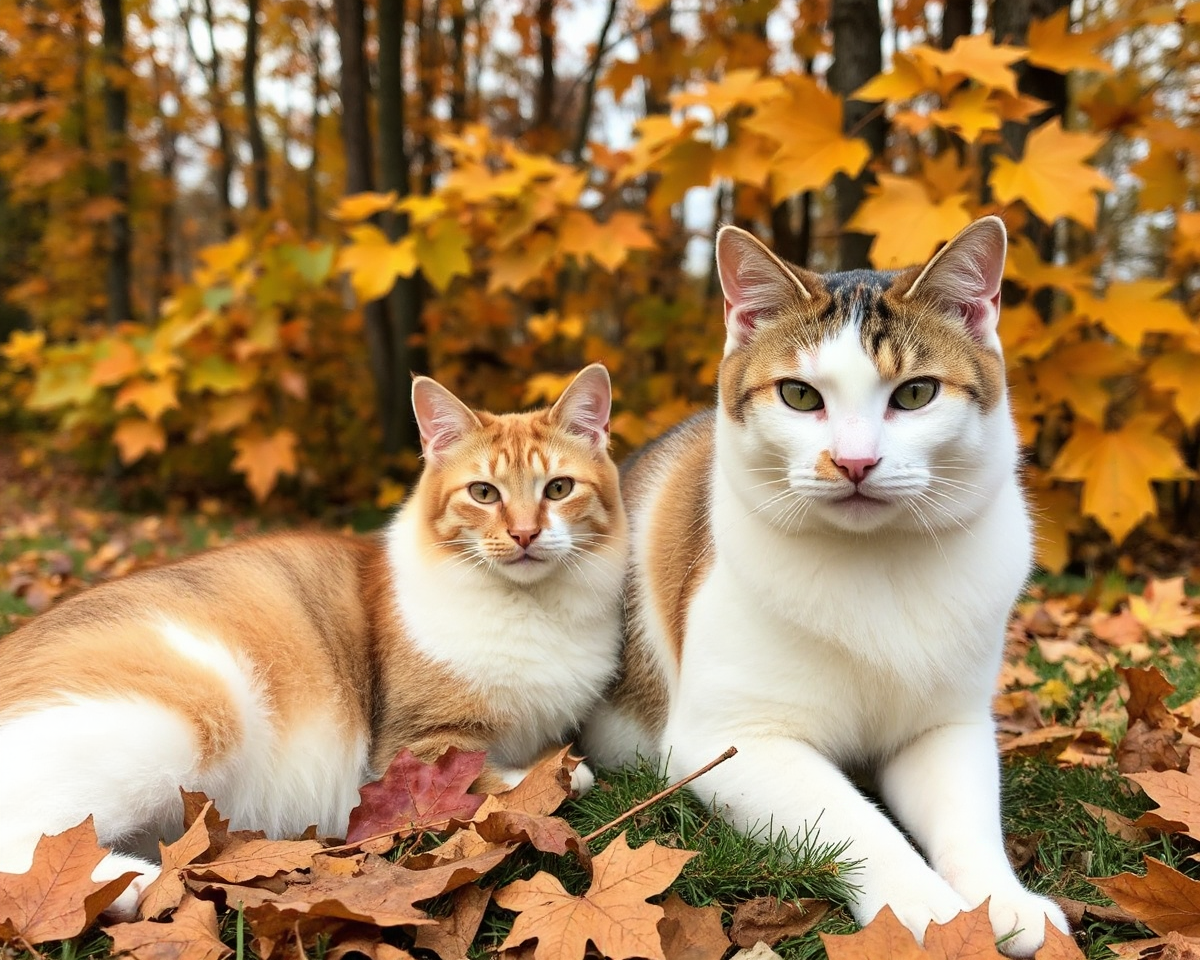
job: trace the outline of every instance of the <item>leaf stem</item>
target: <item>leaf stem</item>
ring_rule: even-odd
[[[697,770],[665,788],[649,798],[633,807],[613,820],[581,838],[584,843],[589,843],[619,824],[662,799],[676,792],[684,786],[706,773],[716,766],[737,754],[737,748],[732,746],[716,758]]]

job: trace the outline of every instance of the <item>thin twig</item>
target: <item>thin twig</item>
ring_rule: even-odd
[[[608,823],[582,838],[585,843],[589,843],[610,829],[671,794],[675,793],[684,786],[706,773],[716,766],[737,754],[736,747],[731,746],[718,757],[704,766],[676,782],[644,801],[638,804]]]

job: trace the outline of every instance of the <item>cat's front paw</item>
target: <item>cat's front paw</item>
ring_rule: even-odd
[[[570,784],[572,795],[577,798],[583,796],[591,790],[595,782],[595,777],[593,773],[585,762],[580,761],[571,773]]]
[[[108,921],[129,922],[137,919],[139,901],[146,890],[161,873],[161,866],[138,858],[120,854],[108,854],[92,871],[92,880],[99,882],[115,879],[129,872],[139,873],[118,897],[103,911],[103,915]]]
[[[1045,920],[1049,919],[1052,924],[1064,933],[1070,934],[1070,926],[1062,910],[1053,901],[1019,888],[992,894],[989,904],[989,915],[1000,951],[1011,957],[1031,957],[1043,944],[1045,933]]]
[[[856,920],[863,926],[870,922],[884,905],[888,906],[904,926],[923,944],[926,929],[931,922],[941,924],[947,923],[961,912],[970,908],[968,903],[941,878],[930,871],[927,876],[906,877],[902,884],[894,885],[886,897],[862,897],[853,911]]]

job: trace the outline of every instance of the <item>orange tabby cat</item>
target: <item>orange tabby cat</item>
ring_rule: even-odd
[[[563,741],[608,683],[618,656],[626,525],[615,467],[607,452],[611,393],[607,371],[595,364],[581,372],[552,409],[504,416],[473,412],[435,381],[419,377],[412,388],[426,468],[412,496],[381,535],[361,538],[319,534],[281,534],[241,543],[98,587],[63,603],[0,642],[0,770],[0,872],[27,870],[39,835],[58,833],[92,813],[101,842],[117,849],[95,869],[99,880],[134,869],[144,874],[116,905],[116,915],[132,915],[138,894],[160,869],[151,862],[159,838],[177,832],[180,786],[210,794],[234,826],[292,835],[315,823],[326,836],[343,833],[360,784],[377,777],[402,747],[430,760],[449,746],[489,751],[481,787],[512,786],[545,748]],[[575,771],[577,790],[590,787],[592,775],[582,765]]]

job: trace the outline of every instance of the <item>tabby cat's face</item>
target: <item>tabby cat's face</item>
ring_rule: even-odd
[[[723,232],[720,266],[727,299],[728,339],[720,376],[721,406],[731,424],[743,486],[753,509],[788,529],[814,523],[856,533],[898,527],[933,532],[961,523],[981,509],[999,477],[1012,472],[1015,453],[1005,395],[1003,366],[995,326],[1004,250],[1003,226],[993,217],[970,226],[925,267],[892,273],[857,271],[821,276],[783,265],[747,234]]]
[[[428,464],[419,484],[430,547],[449,561],[479,568],[518,583],[534,583],[562,571],[586,573],[591,554],[608,551],[623,542],[625,520],[621,505],[617,470],[607,451],[610,398],[607,374],[598,364],[583,371],[553,409],[500,416],[469,410],[431,380],[418,381],[414,395]],[[422,399],[429,401],[422,423]]]

